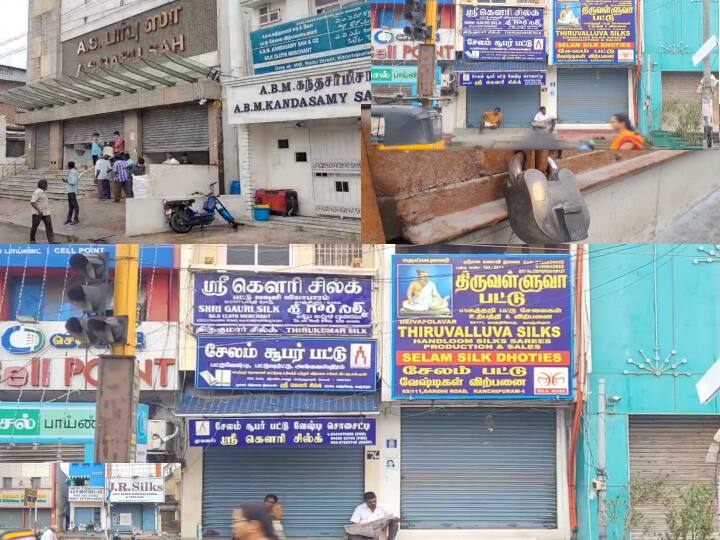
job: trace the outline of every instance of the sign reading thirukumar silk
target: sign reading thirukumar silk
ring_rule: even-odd
[[[113,477],[109,484],[109,489],[110,493],[109,498],[110,502],[122,502],[161,503],[165,501],[165,490],[164,479],[160,477]]]
[[[570,255],[395,255],[393,261],[393,355],[392,395],[400,399],[476,399],[571,398],[573,393],[571,348],[572,338]]]
[[[275,25],[251,32],[251,45],[255,75],[308,67],[322,64],[366,58],[370,47],[370,1],[364,1],[314,16]]]
[[[376,387],[375,341],[369,340],[308,339],[283,339],[253,338],[244,337],[198,337],[198,363],[196,371],[196,389],[225,389],[255,391],[340,391],[351,392],[374,391]]]

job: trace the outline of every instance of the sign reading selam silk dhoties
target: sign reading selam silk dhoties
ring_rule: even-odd
[[[303,338],[285,339],[253,338],[243,337],[197,337],[198,347],[196,377],[196,389],[263,391],[322,391],[367,392],[376,390],[376,343],[372,340],[322,339],[309,339]]]
[[[393,359],[392,392],[394,399],[477,399],[572,398],[572,345],[571,275],[569,255],[396,255],[393,259]]]
[[[358,117],[361,105],[371,103],[371,73],[369,69],[355,71],[351,70],[277,80],[267,83],[228,87],[228,100],[231,105],[230,123],[239,124],[280,121],[291,121],[337,117]]]
[[[374,418],[349,417],[316,418],[311,417],[280,418],[266,417],[264,418],[225,418],[206,420],[189,420],[189,440],[191,446],[211,447],[216,446],[244,446],[248,447],[275,446],[355,446],[374,445],[376,441],[376,422]]]
[[[369,336],[371,332],[372,314],[372,277],[327,275],[227,273],[199,273],[195,275],[193,312],[196,335],[260,335],[351,336]]]

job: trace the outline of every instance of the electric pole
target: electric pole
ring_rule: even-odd
[[[599,540],[607,540],[607,532],[608,528],[607,517],[607,488],[606,481],[607,477],[606,470],[606,409],[605,380],[601,378],[598,382],[598,472],[599,487],[598,492],[599,528]]]
[[[708,54],[704,59],[704,63],[702,87],[702,115],[704,120],[703,133],[703,148],[708,149],[712,147],[713,104],[713,95],[711,79],[711,59],[712,55]],[[711,39],[711,0],[703,0],[703,42],[705,43]]]

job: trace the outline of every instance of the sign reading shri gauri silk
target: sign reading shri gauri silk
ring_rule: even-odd
[[[569,255],[464,255],[396,255],[393,259],[393,362],[392,393],[394,399],[484,399],[571,398],[573,393],[572,380],[572,287]]]

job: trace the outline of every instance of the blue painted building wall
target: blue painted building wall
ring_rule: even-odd
[[[703,0],[644,0],[644,47],[642,59],[643,64],[639,92],[639,104],[643,104],[648,94],[648,70],[650,70],[652,103],[653,130],[659,130],[661,125],[662,99],[662,72],[690,72],[697,73],[699,82],[702,76],[703,65],[694,66],[691,58],[703,43]],[[712,0],[711,34],[718,35],[718,1]],[[643,134],[648,135],[647,115],[645,107],[639,107],[639,127]],[[712,55],[712,72],[718,72],[718,49]],[[648,64],[648,54],[651,60]]]
[[[628,422],[630,414],[717,415],[720,409],[717,397],[705,406],[699,403],[695,389],[696,382],[720,356],[720,255],[712,257],[699,250],[700,245],[593,245],[590,250],[590,290],[592,371],[588,377],[588,394],[581,438],[577,456],[579,539],[590,540],[598,539],[598,497],[591,498],[591,481],[596,475],[598,450],[597,399],[598,379],[605,379],[607,396],[620,396],[622,400],[608,411],[606,426],[608,501],[619,501],[608,531],[608,539],[623,540],[629,473]],[[688,360],[677,370],[692,376],[665,374],[660,376],[631,374],[641,370],[627,362],[628,358],[639,359],[640,349],[652,356],[655,340],[654,291],[657,285],[659,354],[664,359],[673,348],[677,351],[676,358]],[[710,257],[714,262],[695,262]],[[657,280],[652,279],[656,268]]]

